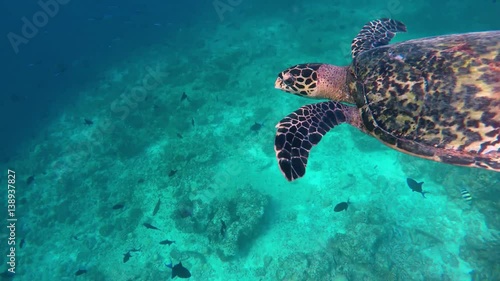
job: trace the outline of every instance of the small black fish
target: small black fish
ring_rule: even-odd
[[[181,262],[178,262],[180,263],[172,267],[172,263],[168,264],[167,266],[172,269],[172,273],[171,277],[172,279],[176,277],[183,278],[190,278],[191,276],[191,274],[188,269],[183,266]]]
[[[222,237],[225,237],[226,232],[227,228],[227,227],[224,221],[222,219],[221,221],[221,225],[220,232]]]
[[[23,248],[23,247],[25,243],[25,239],[23,238],[22,238],[19,244],[19,247],[22,248]]]
[[[91,120],[86,118],[84,118],[84,123],[85,125],[89,125],[89,126],[94,124],[95,123]]]
[[[148,223],[144,223],[143,225],[147,228],[149,229],[160,230],[160,229]]]
[[[119,203],[115,205],[111,208],[114,210],[122,209],[124,206],[122,203]]]
[[[155,216],[157,213],[159,211],[161,202],[159,198],[154,208],[152,215]]]
[[[130,252],[138,252],[141,250],[139,249],[134,248],[130,250],[128,251]]]
[[[349,203],[349,199],[348,198],[347,202],[342,202],[337,204],[334,208],[334,212],[340,212],[348,209],[348,206],[350,202]]]
[[[174,243],[176,242],[174,241],[172,241],[167,239],[167,240],[162,241],[158,244],[165,245],[169,245],[169,246]]]
[[[193,127],[195,126],[195,122],[194,118],[192,118],[191,123]]]
[[[178,138],[182,139],[183,138],[182,134],[178,133],[176,134]]]
[[[169,172],[168,177],[170,177],[174,176],[177,172],[177,170],[173,170],[173,169]]]
[[[30,185],[35,179],[35,177],[36,176],[32,175],[28,177],[26,181],[27,185]]]
[[[123,262],[124,263],[126,263],[130,258],[131,257],[132,257],[130,253],[130,251],[128,251],[125,255],[124,253]]]
[[[145,180],[143,178],[139,178],[141,179],[138,179],[138,183],[144,183]]]
[[[87,270],[83,269],[79,269],[75,274],[75,276],[77,276],[87,273]]]
[[[429,193],[424,191],[423,192],[422,186],[424,182],[417,183],[416,181],[410,178],[407,178],[407,183],[410,188],[413,191],[411,192],[416,192],[421,193],[424,198],[426,198],[425,195],[425,193]]]
[[[250,128],[251,130],[257,132],[255,131],[259,131],[262,128],[263,124],[264,123],[261,123],[255,122],[254,125],[253,124]]]
[[[26,98],[17,94],[11,94],[10,99],[12,102],[16,103],[21,101],[25,99]]]
[[[183,93],[180,100],[181,102],[187,99],[188,100],[189,100],[188,97],[184,91]]]

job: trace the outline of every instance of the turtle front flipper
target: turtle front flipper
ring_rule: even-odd
[[[371,21],[364,26],[359,33],[353,40],[351,46],[351,52],[353,60],[359,53],[380,46],[387,45],[397,32],[407,32],[406,26],[401,22],[396,20],[385,18],[380,19]]]
[[[361,120],[358,109],[352,106],[348,106],[337,102],[329,101],[304,106],[290,114],[283,119],[276,125],[277,131],[275,139],[275,151],[279,166],[285,177],[290,181],[297,179],[304,176],[306,168],[308,156],[312,147],[318,144],[322,137],[331,129],[337,125],[346,122],[355,126],[361,128]]]

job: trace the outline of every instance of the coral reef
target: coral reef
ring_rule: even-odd
[[[500,280],[500,265],[498,262],[500,259],[500,232],[492,231],[488,237],[478,237],[474,235],[467,235],[465,238],[465,244],[460,247],[460,256],[475,266],[475,270],[470,274],[473,276],[473,280]]]
[[[240,255],[244,255],[251,245],[252,241],[260,234],[265,220],[265,214],[270,202],[268,197],[250,187],[238,189],[233,198],[215,198],[209,202],[203,202],[199,200],[192,201],[185,198],[179,201],[177,210],[173,215],[177,228],[187,232],[193,232],[205,235],[209,239],[211,247],[219,256],[223,260],[229,260]]]
[[[333,254],[328,252],[316,252],[312,253],[294,253],[282,258],[278,259],[276,268],[279,269],[275,272],[275,276],[271,280],[289,281],[294,280],[311,280],[324,281],[331,280],[335,275],[335,264]]]
[[[381,218],[375,219],[373,223],[364,223],[370,215],[363,212],[360,212],[353,217],[353,222],[348,227],[346,233],[338,233],[328,241],[326,251],[333,255],[336,268],[335,273],[347,276],[349,280],[423,280],[442,280],[441,272],[446,276],[446,268],[432,268],[434,261],[422,253],[423,249],[435,248],[443,243],[440,239],[431,234],[419,229],[409,229],[398,226]],[[449,263],[454,264],[458,262],[449,256]],[[448,252],[441,255],[449,255]]]
[[[252,242],[261,232],[265,217],[265,213],[269,205],[269,198],[253,189],[249,188],[240,189],[239,197],[213,203],[214,208],[207,226],[207,236],[215,247],[217,252],[221,259],[225,260],[233,258],[240,254],[246,253]]]

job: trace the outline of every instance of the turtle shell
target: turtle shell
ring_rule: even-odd
[[[407,41],[395,44],[378,47],[361,53],[354,59],[350,70],[354,80],[348,85],[360,111],[365,128],[371,134],[398,150],[426,158],[458,165],[475,166],[500,171],[500,31],[491,31],[433,37]]]

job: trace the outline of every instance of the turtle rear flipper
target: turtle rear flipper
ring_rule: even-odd
[[[361,122],[358,109],[355,107],[345,105],[337,102],[329,101],[304,106],[290,114],[283,119],[276,125],[277,129],[275,140],[275,151],[279,166],[282,172],[289,182],[304,176],[306,168],[308,156],[312,147],[318,144],[322,137],[331,129],[337,125],[346,122],[358,127],[360,126]]]
[[[351,46],[351,50],[352,58],[354,58],[360,53],[367,50],[380,46],[387,45],[397,32],[406,32],[406,26],[401,22],[396,20],[385,18],[380,19],[371,21],[364,26],[359,33],[353,40]]]

